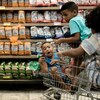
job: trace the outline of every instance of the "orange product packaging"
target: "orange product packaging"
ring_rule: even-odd
[[[12,22],[13,18],[13,16],[12,12],[8,12],[7,15],[7,20],[8,22]]]
[[[12,28],[10,27],[5,27],[6,38],[9,39],[12,35]]]
[[[12,0],[12,7],[18,7],[18,0]]]
[[[31,22],[31,14],[28,10],[28,12],[26,12],[26,15],[25,18],[26,16],[25,21],[27,22]]]
[[[4,42],[0,42],[0,54],[4,54]]]
[[[7,1],[8,0],[2,0],[2,6],[8,7],[6,6],[8,6]]]
[[[18,12],[14,12],[13,17],[13,22],[18,22]]]
[[[5,42],[4,47],[4,54],[10,54],[10,42]]]
[[[25,7],[28,7],[29,5],[29,0],[25,0]]]
[[[25,39],[26,37],[25,31],[25,27],[24,26],[20,26],[19,29],[19,39]]]
[[[26,28],[26,38],[29,39],[31,38],[30,31],[30,29],[28,28]]]
[[[8,7],[11,7],[12,5],[12,0],[8,0]]]
[[[18,53],[18,44],[19,43],[15,42],[11,44],[11,51],[13,55],[17,55]]]
[[[18,41],[18,36],[12,36],[8,39],[10,39],[10,42],[14,43]]]
[[[18,6],[20,7],[24,7],[24,0],[18,0]]]
[[[17,36],[18,38],[18,27],[14,26],[12,28],[12,34],[13,36]]]
[[[24,55],[24,43],[22,42],[17,43],[19,44],[18,47],[18,54],[20,55]]]
[[[0,27],[0,39],[4,39],[5,37],[5,31],[4,27]]]
[[[25,12],[23,11],[19,11],[18,14],[18,18],[19,22],[24,23],[25,21]]]
[[[25,49],[25,53],[26,55],[30,55],[31,53],[31,43],[29,42],[25,42],[24,45]]]
[[[7,16],[5,12],[3,12],[2,15],[2,22],[6,22],[7,20]]]

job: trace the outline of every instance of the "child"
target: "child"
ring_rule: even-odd
[[[41,47],[42,49],[42,53],[43,53],[42,57],[39,58],[39,63],[41,67],[41,72],[44,73],[50,73],[50,74],[52,77],[54,79],[63,83],[61,85],[65,88],[63,89],[67,89],[71,87],[67,87],[65,84],[63,79],[61,78],[65,75],[62,74],[62,70],[60,64],[59,65],[59,61],[60,63],[63,62],[57,54],[58,53],[54,53],[53,48],[51,44],[47,42],[44,42]]]
[[[82,16],[78,15],[78,7],[74,2],[70,1],[62,5],[61,10],[61,12],[64,17],[65,20],[67,20],[65,21],[69,23],[70,33],[70,37],[66,38],[61,38],[56,41],[57,44],[60,44],[64,42],[70,43],[78,41],[82,41],[87,38],[88,38],[91,32],[91,31],[87,26],[86,28],[85,21],[85,20]]]
[[[86,58],[84,62],[85,64],[86,65],[81,67],[86,67],[87,72],[87,76],[89,77],[90,82],[94,83],[92,84],[100,88],[100,70],[99,72],[100,66],[100,22],[99,24],[100,20],[100,6],[98,6],[92,10],[86,17],[86,23],[87,27],[91,28],[92,32],[92,34],[90,38],[89,39],[85,39],[78,48],[74,48],[70,50],[63,52],[58,52],[59,56],[68,56],[73,57],[82,56],[84,53],[86,56]],[[98,62],[96,59],[98,56]],[[99,64],[96,64],[97,63]]]

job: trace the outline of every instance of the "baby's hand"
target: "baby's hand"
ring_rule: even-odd
[[[62,51],[58,51],[60,52],[57,52],[57,55],[60,57],[62,57]]]
[[[39,59],[39,63],[41,63],[45,61],[45,57],[40,57]]]
[[[49,63],[52,65],[57,63],[58,61],[59,60],[54,60],[54,59]]]

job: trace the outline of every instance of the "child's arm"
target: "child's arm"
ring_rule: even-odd
[[[78,32],[79,33],[75,33],[72,37],[66,38],[61,38],[57,40],[56,41],[57,44],[60,44],[65,42],[68,43],[76,42],[80,40],[80,33]]]
[[[39,58],[39,62],[41,69],[42,74],[43,73],[47,73],[48,71],[48,67],[46,62],[45,61],[45,57],[41,57]]]

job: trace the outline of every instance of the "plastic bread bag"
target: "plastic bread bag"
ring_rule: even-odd
[[[7,0],[2,0],[2,6],[3,6],[7,7],[8,5]]]
[[[0,39],[4,39],[5,37],[5,32],[4,27],[0,27]]]
[[[19,26],[19,39],[26,39],[25,26],[21,26],[20,28]]]
[[[31,28],[26,27],[26,38],[29,39],[31,38],[30,29]]]
[[[53,22],[57,22],[57,11],[51,11],[51,21]]]
[[[50,32],[52,36],[52,38],[55,38],[56,36],[54,27],[51,27],[50,30]]]
[[[20,22],[24,23],[25,21],[25,12],[23,11],[19,11],[18,14],[18,18],[19,22]]]
[[[30,42],[26,42],[24,43],[25,51],[25,55],[31,55],[31,43]]]
[[[23,42],[19,42],[18,45],[18,54],[20,55],[24,55],[24,43]]]
[[[4,42],[0,42],[0,54],[4,54]]]
[[[31,22],[31,12],[27,11],[29,12],[26,12],[25,21],[27,22]]]
[[[12,0],[12,7],[18,7],[18,0]]]
[[[7,17],[6,12],[3,12],[2,15],[2,22],[6,22],[7,21]]]
[[[6,38],[9,39],[12,35],[12,28],[10,27],[5,27]]]
[[[42,42],[37,42],[36,45],[36,52],[37,54],[41,54],[42,53],[42,49],[41,48]]]
[[[2,21],[2,15],[0,13],[0,24]]]
[[[10,55],[8,54],[12,53],[10,51],[10,42],[5,42],[4,45],[4,54]]]
[[[13,18],[13,22],[15,22],[13,23],[18,22],[18,12],[16,12],[14,11]]]
[[[31,21],[33,22],[37,22],[38,12],[39,11],[32,11],[31,14]]]
[[[12,44],[11,42],[11,51],[13,55],[17,55],[18,53],[18,43],[17,42],[13,42]]]
[[[36,6],[37,0],[29,0],[30,7],[31,6]]]
[[[29,0],[25,0],[25,7],[28,7],[29,5]]]
[[[51,38],[52,38],[52,36],[50,32],[50,27],[43,27],[44,34],[46,39]]]
[[[31,38],[37,38],[38,31],[37,33],[38,28],[34,26],[35,27],[31,27]]]
[[[64,36],[62,31],[61,28],[62,27],[55,27],[55,30],[56,38],[60,38]]]
[[[50,0],[43,0],[44,3],[43,6],[48,6],[46,7],[50,6]]]
[[[12,34],[13,36],[17,36],[18,38],[18,27],[14,26],[12,28]]]
[[[38,11],[38,15],[37,22],[43,22],[44,20],[44,18],[43,13],[39,12]]]
[[[39,39],[44,39],[45,37],[43,30],[43,28],[42,27],[38,27],[37,34],[38,32],[37,37]]]
[[[12,5],[12,0],[8,0],[8,7],[11,7]]]
[[[18,0],[18,6],[20,7],[24,7],[24,0]]]
[[[50,15],[51,17],[50,11],[44,11],[44,22],[51,22]]]
[[[43,0],[37,0],[36,5],[37,6],[43,6],[44,3]]]
[[[7,15],[7,20],[8,22],[12,22],[13,18],[13,16],[12,12],[8,12]]]

